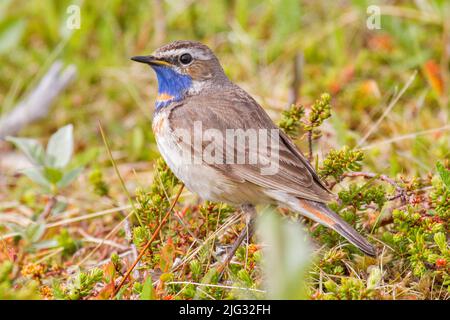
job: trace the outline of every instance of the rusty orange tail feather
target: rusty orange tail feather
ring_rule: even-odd
[[[306,216],[324,225],[329,227],[337,232],[367,255],[374,257],[376,253],[374,246],[370,243],[347,223],[337,214],[327,207],[325,204],[309,200],[299,199],[299,207],[293,209],[296,209]]]

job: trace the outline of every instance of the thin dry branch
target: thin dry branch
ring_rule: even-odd
[[[374,178],[384,181],[390,184],[399,192],[401,192],[405,190],[399,186],[394,180],[385,175],[375,174],[377,173],[363,172],[347,172],[342,175],[342,177],[362,177],[371,179]]]
[[[180,196],[184,188],[184,184],[182,184],[175,198],[170,207],[158,226],[154,231],[149,241],[145,245],[139,254],[139,255],[132,265],[128,270],[117,287],[114,291],[112,297],[115,297],[129,276],[150,246],[156,238],[162,227],[164,226],[168,219]]]

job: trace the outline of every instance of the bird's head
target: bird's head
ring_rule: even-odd
[[[175,41],[156,50],[153,55],[143,56],[136,56],[131,58],[132,60],[150,65],[156,73],[158,81],[158,95],[156,105],[157,109],[166,105],[174,101],[178,101],[189,95],[197,94],[206,88],[216,83],[219,84],[228,81],[218,60],[212,51],[207,46],[195,41]]]

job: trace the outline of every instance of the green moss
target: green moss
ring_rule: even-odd
[[[346,146],[339,150],[331,150],[324,160],[318,171],[321,177],[326,178],[330,176],[335,178],[338,181],[344,172],[353,171],[359,171],[362,166],[361,162],[364,158],[363,152],[359,150],[351,150]]]
[[[88,272],[83,272],[79,271],[76,275],[71,277],[63,284],[57,281],[53,282],[53,293],[55,298],[59,299],[72,300],[76,300],[81,299],[89,295],[91,295],[95,285],[100,282],[103,278],[103,270],[95,268]]]
[[[297,137],[302,126],[301,120],[305,113],[304,107],[300,105],[292,105],[289,109],[282,112],[281,119],[279,123],[279,126],[285,133],[294,138]]]

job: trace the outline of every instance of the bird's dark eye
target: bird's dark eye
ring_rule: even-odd
[[[179,58],[179,60],[182,64],[186,65],[189,64],[192,60],[192,56],[188,53],[186,53],[182,54]]]

